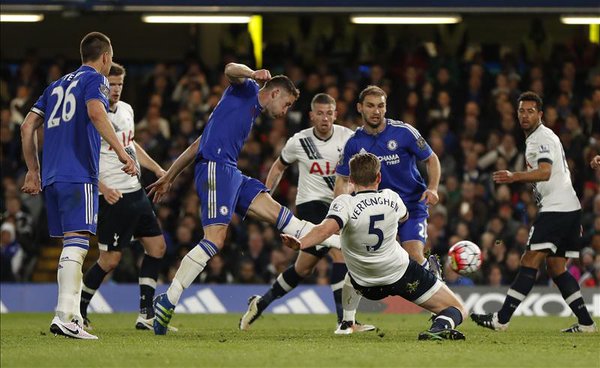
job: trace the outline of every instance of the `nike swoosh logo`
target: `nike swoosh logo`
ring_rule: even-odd
[[[63,325],[64,328],[71,333],[75,335],[79,334],[79,330],[75,329],[76,330],[71,330],[71,329]]]

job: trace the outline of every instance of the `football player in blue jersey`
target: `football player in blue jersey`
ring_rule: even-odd
[[[300,94],[291,80],[285,76],[272,77],[267,69],[253,70],[243,64],[229,63],[224,70],[230,83],[209,119],[202,136],[180,155],[164,176],[148,187],[155,201],[160,201],[180,172],[195,160],[195,184],[200,200],[204,238],[184,258],[167,292],[155,298],[155,313],[154,328],[155,334],[164,335],[183,290],[188,287],[204,268],[209,260],[224,246],[228,226],[235,211],[243,218],[247,216],[274,224],[279,230],[292,235],[303,234],[315,225],[297,218],[289,210],[272,199],[266,186],[258,180],[243,175],[237,167],[237,160],[241,149],[250,132],[255,119],[263,112],[273,118],[283,117]],[[339,248],[339,237],[335,236],[325,241],[323,245]],[[257,82],[264,82],[262,89]]]
[[[63,239],[63,247],[58,266],[58,299],[56,314],[51,323],[50,330],[53,334],[82,339],[97,339],[97,337],[86,332],[81,326],[82,319],[79,312],[79,304],[82,280],[82,265],[89,246],[89,236],[96,233],[98,205],[98,180],[100,145],[100,135],[111,145],[124,165],[122,170],[131,175],[137,175],[136,164],[120,143],[107,115],[109,90],[107,78],[112,62],[113,52],[110,39],[102,33],[92,32],[83,38],[80,45],[82,65],[79,69],[62,77],[48,86],[26,117],[21,127],[23,153],[28,169],[22,191],[34,195],[44,192],[50,236]],[[42,154],[43,164],[40,179],[40,166],[37,154],[37,139],[36,132],[43,124],[44,134]]]
[[[367,152],[375,154],[381,161],[382,179],[380,189],[390,189],[398,193],[406,205],[409,213],[409,220],[399,225],[398,233],[402,246],[409,254],[412,259],[433,272],[441,280],[441,268],[436,256],[432,254],[428,259],[423,255],[427,234],[428,207],[439,202],[438,192],[441,170],[439,159],[419,132],[412,126],[406,123],[385,118],[387,94],[378,86],[368,86],[360,93],[357,108],[363,119],[363,124],[347,142],[345,146],[343,156],[336,170],[337,175],[334,195],[349,193],[349,161],[355,154]],[[428,175],[428,184],[421,176],[417,167],[417,161],[425,162]]]

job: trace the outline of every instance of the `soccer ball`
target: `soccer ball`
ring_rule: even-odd
[[[475,243],[464,240],[456,243],[450,248],[448,254],[450,261],[450,267],[455,271],[463,275],[469,274],[477,271],[481,267],[482,261],[482,256],[480,248]]]

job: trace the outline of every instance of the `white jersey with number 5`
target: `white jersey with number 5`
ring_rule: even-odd
[[[331,204],[327,217],[337,221],[341,229],[341,237],[342,251],[349,271],[353,278],[359,285],[367,287],[374,286],[390,285],[399,280],[404,274],[408,266],[409,260],[408,254],[396,240],[398,222],[405,219],[408,215],[406,207],[398,194],[388,189],[384,189],[380,191],[363,191],[351,195],[345,194],[338,196]]]
[[[131,176],[122,171],[123,164],[119,160],[117,154],[110,147],[106,141],[102,138],[101,143],[99,174],[99,180],[111,189],[117,189],[123,193],[127,193],[134,192],[142,188],[137,176]],[[117,136],[119,140],[124,147],[129,147],[135,154],[135,147],[133,143],[134,135],[134,115],[132,106],[122,101],[118,101],[114,110],[109,112],[108,116],[115,130]]]
[[[551,175],[548,181],[542,182],[533,183],[533,191],[536,201],[541,208],[539,212],[569,212],[579,210],[581,207],[575,191],[573,188],[569,170],[562,145],[558,137],[553,131],[542,124],[526,138],[526,161],[528,172],[538,168],[540,162],[546,162],[552,164]]]

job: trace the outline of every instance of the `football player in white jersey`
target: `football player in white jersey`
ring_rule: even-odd
[[[114,151],[110,148],[106,141],[101,140],[99,175],[100,203],[99,208],[98,231],[99,259],[86,273],[83,279],[80,307],[85,327],[90,327],[87,311],[90,301],[108,273],[114,270],[119,263],[122,255],[122,249],[130,245],[132,237],[138,238],[145,251],[139,274],[140,296],[140,313],[134,326],[138,329],[152,329],[153,317],[153,309],[152,305],[159,271],[166,248],[166,244],[150,201],[140,183],[139,179],[125,174]],[[128,153],[135,158],[136,164],[150,170],[158,177],[164,176],[164,171],[134,140],[134,114],[131,106],[120,99],[125,77],[125,68],[113,62],[108,77],[110,90],[108,115],[118,137]]]
[[[335,168],[345,144],[354,131],[339,125],[334,125],[337,115],[335,100],[329,94],[319,93],[312,98],[309,116],[313,127],[300,131],[288,140],[279,157],[273,164],[266,180],[266,185],[271,191],[276,188],[287,167],[297,162],[299,171],[298,190],[296,201],[298,218],[315,223],[320,223],[325,217],[332,199],[335,182]],[[240,319],[240,329],[247,330],[251,325],[274,300],[282,297],[292,290],[305,278],[311,275],[318,261],[327,254],[332,258],[332,268],[330,281],[334,297],[338,322],[337,334],[341,333],[342,312],[341,297],[343,281],[347,271],[341,250],[319,245],[301,250],[295,263],[279,275],[269,290],[262,296],[255,295],[250,298],[247,312]],[[374,326],[357,323],[352,329],[345,329],[345,334],[351,331],[358,332],[374,330]]]
[[[545,259],[547,272],[553,279],[564,299],[578,319],[578,323],[561,331],[570,333],[597,332],[597,328],[583,300],[578,282],[566,269],[567,258],[580,258],[581,206],[572,185],[568,165],[562,145],[557,135],[542,123],[542,99],[534,92],[525,92],[518,98],[518,120],[526,136],[526,172],[512,172],[504,170],[493,173],[495,183],[508,184],[517,182],[532,183],[534,195],[540,209],[531,229],[526,251],[521,260],[521,267],[507,294],[503,305],[499,312],[490,314],[472,314],[471,317],[478,325],[498,331],[506,330],[512,315],[531,290],[536,280],[537,270]]]
[[[359,298],[349,297],[346,293],[347,287],[353,287],[364,297],[374,300],[379,300],[392,295],[398,295],[436,314],[431,327],[417,336],[421,340],[439,340],[443,339],[458,340],[465,339],[464,335],[455,329],[463,320],[466,315],[465,309],[454,293],[434,275],[416,262],[410,259],[408,254],[396,240],[397,224],[408,220],[408,210],[398,194],[389,189],[377,190],[381,179],[381,163],[377,156],[370,153],[358,153],[351,158],[349,163],[350,169],[349,181],[354,185],[355,193],[340,195],[332,202],[326,219],[300,239],[287,235],[281,235],[284,244],[293,249],[302,249],[313,246],[341,229],[342,251],[349,270],[343,287],[344,323],[352,323]]]

